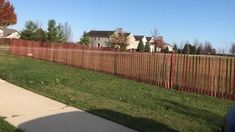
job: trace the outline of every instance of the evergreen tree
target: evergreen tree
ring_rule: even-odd
[[[36,30],[34,36],[34,40],[37,41],[46,41],[47,39],[46,32],[41,28],[40,28]]]
[[[145,47],[145,52],[150,52],[151,48],[150,50],[150,44],[148,43],[147,42],[145,46],[144,49]]]
[[[185,54],[189,54],[190,52],[190,48],[188,44],[186,43],[183,49],[183,53]]]
[[[144,50],[144,45],[142,40],[141,40],[138,45],[137,51],[138,50],[139,52],[143,52]]]
[[[190,54],[196,54],[196,47],[191,45],[190,50]]]
[[[173,49],[174,53],[178,53],[178,48],[176,44],[174,44]]]
[[[58,28],[56,26],[56,21],[54,20],[49,20],[48,23],[48,27],[47,40],[51,42],[53,42],[57,41],[57,30]]]
[[[80,39],[80,43],[83,45],[88,45],[90,42],[89,38],[87,37],[87,33],[84,31],[82,38]]]
[[[57,27],[57,29],[56,40],[54,41],[59,42],[66,42],[66,39],[64,33],[63,27],[60,23]]]
[[[163,50],[164,53],[168,53],[169,52],[169,48],[167,47],[166,46]]]
[[[33,21],[30,20],[26,22],[25,25],[25,30],[24,28],[22,32],[21,30],[21,36],[20,34],[21,38],[20,36],[21,39],[30,40],[34,40],[36,31],[38,30],[38,25],[33,22]]]

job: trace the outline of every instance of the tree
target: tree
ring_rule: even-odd
[[[193,47],[194,45],[197,49],[200,44],[200,41],[197,39],[195,39],[193,45]]]
[[[167,45],[163,50],[164,53],[168,53],[169,51],[169,49]]]
[[[196,54],[201,55],[203,52],[203,47],[204,46],[200,45],[197,47]]]
[[[66,40],[64,32],[64,26],[63,28],[62,24],[59,24],[57,25],[55,20],[49,20],[48,23],[48,27],[47,40],[51,42],[66,42]]]
[[[138,45],[137,49],[139,52],[143,52],[144,50],[144,45],[142,40],[141,40]]]
[[[54,20],[49,20],[48,23],[48,27],[47,40],[53,42],[53,41],[57,41],[57,32],[56,21]]]
[[[64,32],[63,27],[60,23],[56,28],[57,28],[57,31],[56,40],[54,41],[59,42],[66,42],[65,38],[66,40]]]
[[[145,48],[144,46],[145,52],[150,52],[151,48],[150,49],[150,44],[148,43],[146,43]]]
[[[204,54],[212,54],[212,47],[210,42],[206,41],[205,40],[204,47]]]
[[[85,30],[81,39],[80,38],[80,43],[84,45],[88,45],[90,42],[88,36],[87,38],[87,34]]]
[[[37,41],[46,41],[47,40],[47,36],[45,31],[41,28],[38,28],[35,32],[34,36],[34,40]]]
[[[216,51],[217,52],[215,48],[213,48],[212,51],[211,55],[212,53],[212,55],[216,55]]]
[[[173,49],[174,53],[178,53],[178,51],[177,44],[174,44]]]
[[[196,49],[197,51],[196,46],[193,45],[193,47],[191,44],[190,50],[190,54],[196,54]]]
[[[164,44],[163,37],[158,35],[160,34],[159,33],[157,29],[155,28],[152,32],[152,36],[154,40],[153,39],[154,42],[153,43],[155,46],[155,50],[157,53],[157,49],[163,49]]]
[[[26,22],[25,25],[25,30],[24,28],[22,32],[21,30],[21,36],[20,34],[21,38],[20,36],[21,39],[30,40],[35,40],[35,34],[38,29],[38,25],[34,22],[30,20]]]
[[[11,25],[16,24],[17,20],[17,17],[14,10],[15,10],[13,5],[8,1],[4,0],[0,0],[0,27],[5,27]]]
[[[186,54],[190,54],[191,46],[192,48],[191,44],[190,44],[187,42],[184,47],[183,49],[183,53]]]
[[[118,47],[122,50],[120,51],[125,51],[127,46],[128,46],[126,37],[125,37],[124,33],[121,28],[119,28],[110,36],[110,40],[113,46],[114,45],[116,46],[114,47]]]
[[[235,43],[231,43],[230,53],[234,55],[235,55]]]
[[[70,42],[72,38],[72,34],[71,25],[70,27],[67,21],[63,26],[63,28],[64,38],[65,42]]]

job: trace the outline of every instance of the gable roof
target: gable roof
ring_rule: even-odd
[[[144,37],[145,36],[139,35],[134,35],[134,37],[137,41],[141,41]]]
[[[12,33],[19,32],[17,30],[13,29],[4,28],[0,28],[0,30],[4,31],[3,32],[3,36],[1,37],[6,37],[12,34]]]
[[[164,45],[168,46],[173,47],[171,44],[167,43],[164,42]]]
[[[124,33],[124,36],[127,37],[132,33]]]
[[[148,42],[152,40],[153,37],[146,37],[146,38]]]
[[[87,33],[88,38],[89,37],[100,37],[109,38],[110,36],[111,35],[115,32],[113,31],[97,31],[93,30]]]
[[[87,33],[88,38],[89,37],[99,37],[108,38],[116,31],[97,31],[93,30]],[[127,37],[132,33],[124,33],[124,36]]]

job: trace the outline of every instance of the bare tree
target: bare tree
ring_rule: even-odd
[[[72,33],[71,26],[67,23],[69,22],[65,22],[63,26],[64,38],[66,42],[71,42],[72,38]]]
[[[183,48],[185,44],[183,41],[180,43],[180,49],[181,53],[180,51],[181,55],[183,52]]]
[[[193,47],[194,45],[197,49],[200,44],[200,41],[197,39],[195,39],[193,45]]]
[[[225,50],[226,49],[222,48],[221,52],[223,55],[226,54]]]
[[[151,32],[151,34],[154,39],[158,39],[159,37],[159,33],[157,29],[158,28],[154,28]]]
[[[219,54],[224,55],[225,53],[225,49],[224,48],[220,48],[218,51]]]
[[[163,37],[158,35],[160,34],[159,33],[157,29],[155,27],[152,32],[151,30],[151,33],[154,40],[153,44],[155,45],[155,51],[158,52],[162,50],[160,49],[163,49],[164,44]]]
[[[127,46],[128,46],[127,42],[127,38],[126,38],[124,33],[122,29],[123,28],[119,28],[114,32],[115,33],[110,36],[112,45],[115,45],[113,46],[119,48],[123,51],[125,51]]]
[[[211,43],[207,41],[205,41],[204,46],[204,53],[207,54],[212,54],[212,48],[213,50]]]
[[[235,43],[233,43],[235,42],[231,43],[230,53],[234,55],[235,55]]]

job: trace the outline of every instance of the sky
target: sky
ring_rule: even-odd
[[[217,50],[222,48],[226,50],[230,47],[231,42],[235,42],[235,0],[29,0],[25,1],[19,0],[9,0],[15,7],[15,11],[18,17],[18,22],[13,27],[19,30],[22,30],[26,21],[31,20],[38,22],[42,27],[46,29],[48,20],[53,19],[60,23],[68,22],[72,29],[74,41],[78,41],[84,31],[95,30],[114,30],[117,28],[123,28],[124,31],[133,33],[135,35],[140,35],[151,36],[151,31],[156,28],[161,36],[163,36],[165,41],[169,43],[180,43],[188,41],[192,42],[196,39],[203,42],[208,40]]]

